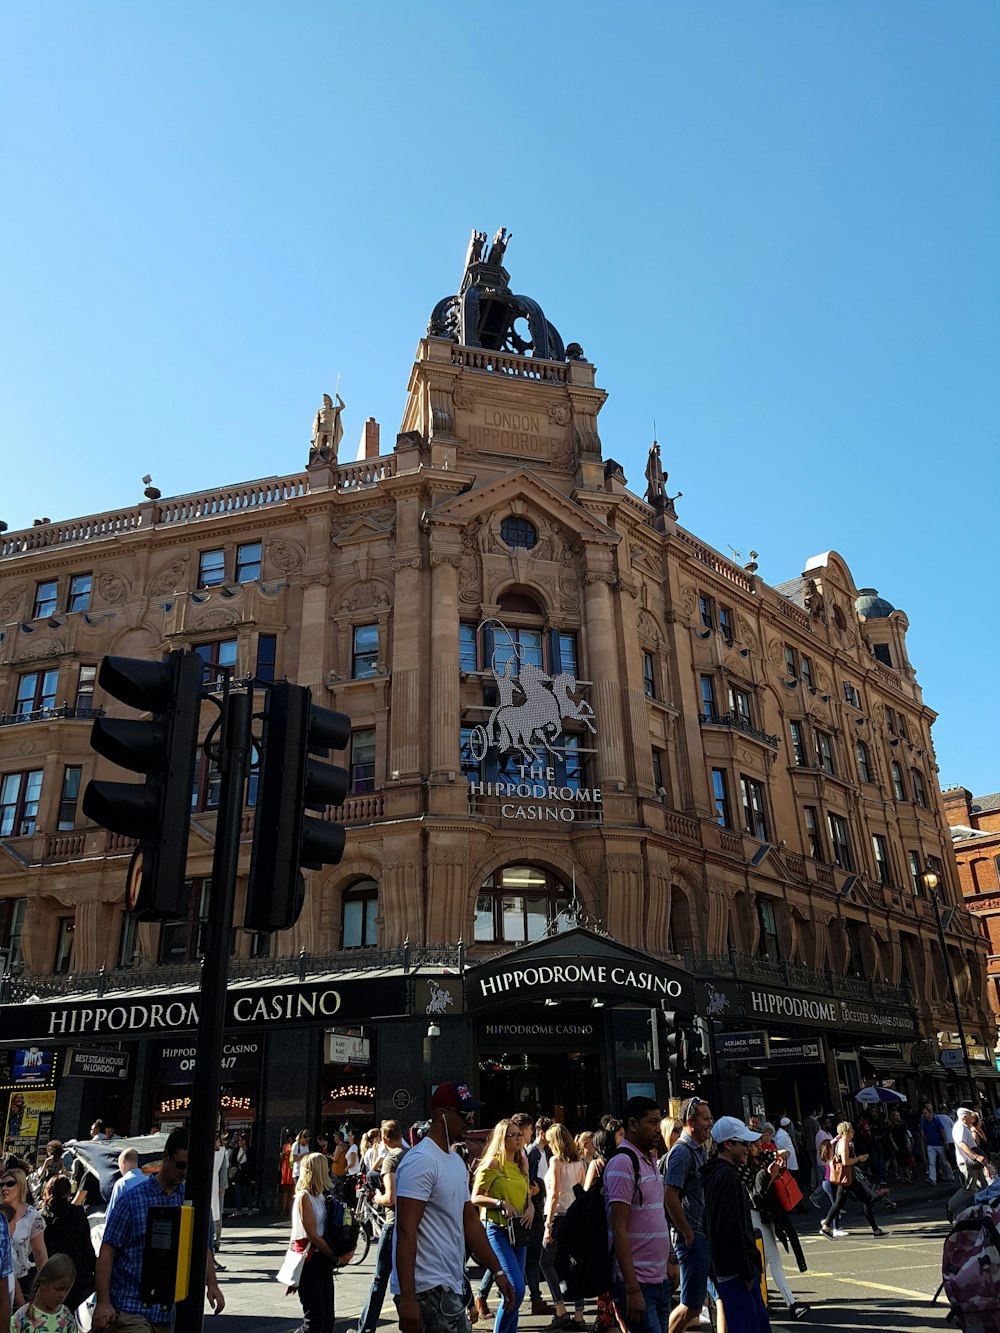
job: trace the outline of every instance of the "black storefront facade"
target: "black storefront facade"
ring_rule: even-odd
[[[219,1117],[228,1130],[248,1130],[258,1160],[259,1196],[264,1207],[275,1199],[281,1129],[332,1128],[348,1120],[362,1128],[394,1115],[406,1126],[425,1117],[431,1086],[450,1076],[469,1080],[484,1103],[483,1125],[518,1110],[559,1116],[574,1131],[595,1126],[603,1113],[618,1110],[630,1095],[646,1093],[664,1105],[687,1091],[668,1070],[665,1013],[698,1016],[713,1048],[713,1070],[696,1084],[718,1114],[787,1113],[797,1119],[815,1104],[838,1108],[865,1082],[888,1081],[911,1097],[946,1093],[901,991],[852,978],[826,977],[826,990],[776,984],[753,959],[742,976],[733,960],[663,959],[623,946],[602,933],[576,927],[489,957],[466,959],[461,948],[417,954],[402,950],[361,959],[309,960],[330,970],[279,976],[238,977],[230,980]],[[0,1051],[22,1078],[45,1070],[45,1130],[66,1137],[78,1136],[99,1114],[133,1135],[187,1120],[198,1033],[199,992],[190,985],[158,989],[134,985],[102,994],[30,996],[0,1006]]]

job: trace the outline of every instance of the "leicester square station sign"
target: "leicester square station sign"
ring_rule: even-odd
[[[477,632],[491,631],[494,644],[506,643],[510,650],[501,667],[495,646],[490,667],[495,681],[497,701],[485,722],[473,728],[468,743],[472,759],[481,765],[491,751],[507,775],[492,781],[469,780],[469,797],[499,798],[502,819],[571,823],[584,808],[590,820],[602,802],[601,789],[570,785],[559,777],[559,768],[569,752],[562,726],[567,721],[582,723],[591,734],[596,734],[590,703],[570,697],[580,692],[575,674],[567,670],[550,674],[534,663],[523,661],[521,648],[513,634],[496,619],[481,622]]]
[[[193,1031],[199,1027],[199,992],[180,992],[172,994],[108,994],[101,998],[0,1006],[0,1041],[70,1040],[119,1038]],[[377,1016],[404,1015],[407,1007],[405,978],[349,978],[334,984],[310,983],[230,988],[227,994],[226,1030],[352,1022]]]

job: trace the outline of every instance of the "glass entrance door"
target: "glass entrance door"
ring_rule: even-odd
[[[485,1103],[480,1119],[484,1127],[521,1110],[535,1117],[542,1114],[564,1122],[572,1133],[597,1128],[602,1115],[613,1109],[605,1105],[605,1084],[600,1053],[594,1050],[581,1052],[545,1051],[488,1051],[480,1054],[478,1099]]]

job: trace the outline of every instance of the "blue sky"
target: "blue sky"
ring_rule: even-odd
[[[470,227],[514,232],[507,258],[515,288],[536,297],[566,340],[581,341],[610,397],[601,419],[605,454],[619,459],[638,492],[654,419],[682,523],[721,550],[760,551],[760,575],[777,583],[800,572],[809,556],[832,548],[911,619],[910,648],[928,703],[942,714],[935,730],[942,779],[982,794],[1000,789],[1000,723],[993,699],[1000,634],[991,582],[998,483],[1000,234],[1000,9],[988,0],[670,0],[655,4],[523,3],[458,7],[441,3],[10,2],[4,7],[0,100],[6,126],[3,318],[0,322],[0,442],[7,465],[0,515],[11,527],[136,503],[147,471],[166,495],[301,468],[320,395],[337,383],[346,402],[344,454],[374,414],[388,449],[401,420],[409,365],[433,304],[457,286]]]

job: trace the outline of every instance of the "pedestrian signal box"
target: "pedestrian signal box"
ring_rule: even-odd
[[[178,1206],[151,1207],[148,1211],[140,1281],[140,1297],[144,1303],[170,1307],[188,1296],[194,1222],[194,1208],[190,1202]]]

